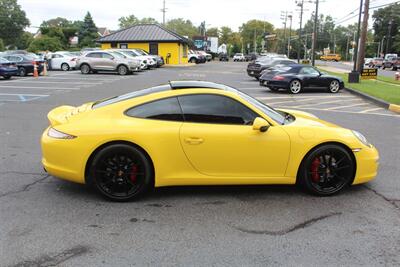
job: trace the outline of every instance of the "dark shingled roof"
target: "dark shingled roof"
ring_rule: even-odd
[[[108,35],[98,38],[97,42],[101,43],[112,42],[152,42],[150,41],[159,42],[172,42],[189,43],[188,39],[170,30],[169,30],[158,24],[139,24],[112,33]]]

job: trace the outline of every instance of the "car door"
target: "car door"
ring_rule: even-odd
[[[227,96],[212,94],[192,94],[178,97],[185,120],[180,130],[180,139],[182,147],[189,161],[197,171],[205,175],[223,177],[239,177],[243,178],[256,177],[279,177],[284,176],[290,151],[290,141],[288,136],[281,127],[270,127],[268,131],[263,133],[252,129],[252,123],[259,115],[240,102]]]
[[[306,66],[307,67],[302,67],[300,71],[299,70],[299,75],[302,77],[302,81],[303,87],[315,88],[316,87],[321,87],[319,79],[320,75],[319,71],[318,71],[312,67]]]
[[[50,65],[52,69],[61,69],[61,65],[63,61],[63,56],[59,54],[53,54],[51,58],[51,60]]]
[[[101,62],[102,66],[102,69],[107,70],[115,70],[116,68],[116,64],[115,57],[112,55],[108,53],[103,52],[102,54],[102,58]]]

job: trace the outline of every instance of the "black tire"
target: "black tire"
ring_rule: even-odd
[[[27,76],[27,72],[25,68],[26,67],[19,67],[18,70],[18,75],[22,77],[23,77]]]
[[[297,94],[301,92],[302,88],[302,85],[300,80],[296,79],[292,80],[289,84],[289,92],[293,94]]]
[[[197,62],[196,58],[192,57],[193,58],[190,58],[189,62],[192,63],[197,63]]]
[[[89,168],[89,180],[97,191],[104,197],[110,200],[120,202],[132,200],[138,198],[147,191],[154,186],[153,169],[151,161],[140,149],[130,145],[122,144],[116,144],[105,147],[94,156]]]
[[[320,196],[329,196],[337,193],[351,184],[354,178],[356,168],[355,165],[354,159],[350,153],[342,146],[334,144],[326,144],[318,147],[309,152],[303,160],[298,175],[298,182],[305,190],[312,194]]]
[[[70,66],[66,63],[62,63],[61,66],[61,70],[65,71],[69,71],[70,70]]]
[[[84,74],[90,74],[91,70],[90,66],[87,64],[82,64],[80,67],[81,73]]]
[[[2,77],[6,80],[8,80],[12,77],[7,75]]]
[[[118,74],[123,76],[124,75],[125,75],[129,74],[129,70],[125,65],[122,65],[118,66],[117,70]]]

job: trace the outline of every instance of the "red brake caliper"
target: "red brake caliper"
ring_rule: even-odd
[[[137,176],[138,167],[134,164],[133,163],[131,172],[130,177],[131,181],[134,183],[136,182]]]
[[[316,183],[320,181],[320,176],[318,172],[318,167],[319,169],[320,162],[319,158],[315,158],[312,163],[311,165],[312,181]]]

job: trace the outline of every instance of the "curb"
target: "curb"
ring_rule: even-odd
[[[377,105],[386,109],[389,109],[390,105],[394,105],[385,101],[369,95],[360,91],[359,91],[345,87],[344,89],[351,93],[352,94],[359,96],[372,102]]]
[[[400,105],[392,104],[390,104],[388,109],[391,111],[398,113],[400,113]]]

